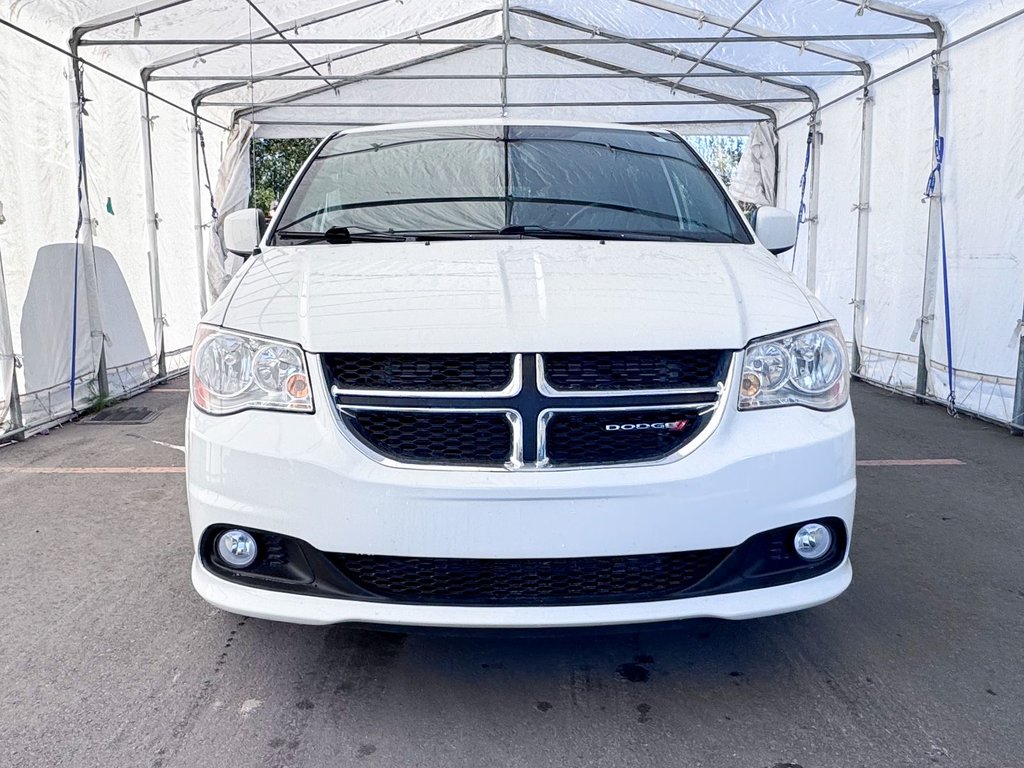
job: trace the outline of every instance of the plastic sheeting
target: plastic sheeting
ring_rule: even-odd
[[[807,114],[816,102],[828,105],[817,115],[820,150],[808,176],[807,198],[816,200],[795,252],[781,256],[837,316],[860,358],[862,375],[881,384],[942,399],[947,395],[946,371],[952,361],[960,406],[1002,421],[1012,420],[1024,286],[1021,123],[1023,58],[1000,53],[1022,50],[1024,19],[1018,18],[949,51],[944,180],[953,360],[946,360],[943,292],[932,202],[921,200],[932,164],[931,73],[927,59],[870,87],[870,102],[859,99],[865,71],[878,78],[933,50],[939,21],[948,42],[1024,9],[1024,0],[604,0],[258,0],[245,4],[203,0],[152,0],[131,6],[122,0],[0,0],[0,18],[63,48],[77,26],[82,57],[152,91],[150,124],[142,121],[136,90],[88,68],[84,77],[88,211],[75,248],[77,166],[68,57],[0,25],[0,102],[18,107],[1,111],[0,200],[6,206],[0,241],[7,286],[6,319],[0,316],[0,402],[7,402],[14,354],[26,362],[16,373],[26,422],[37,424],[88,404],[104,375],[112,393],[126,392],[154,378],[163,351],[186,349],[207,294],[216,294],[233,268],[223,255],[209,197],[222,216],[246,203],[250,137],[321,136],[346,125],[435,118],[508,116],[669,125],[683,133],[754,134],[733,190],[769,203],[777,179],[779,204],[797,211],[807,142]],[[194,155],[193,102],[203,123],[213,190]],[[151,135],[154,211],[147,205],[144,130]],[[864,114],[873,116],[873,138],[864,141]],[[169,369],[187,361],[184,353],[167,358]],[[72,369],[80,380],[70,401]]]
[[[242,263],[241,257],[226,252],[222,243],[223,218],[233,212],[244,209],[248,204],[251,186],[250,180],[251,160],[250,148],[253,137],[252,124],[241,120],[229,134],[225,151],[221,163],[214,195],[217,217],[212,224],[212,234],[207,243],[206,262],[207,292],[211,300],[218,297]]]
[[[775,140],[766,124],[758,124],[753,130],[748,143],[737,166],[729,187],[729,192],[735,200],[759,206],[775,206],[776,155]]]

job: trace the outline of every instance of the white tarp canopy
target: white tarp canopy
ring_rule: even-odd
[[[347,0],[35,0],[0,0],[0,340],[0,434],[41,425],[80,409],[96,397],[128,393],[185,364],[195,322],[224,279],[224,253],[211,238],[219,216],[246,204],[251,137],[321,137],[340,127],[441,117],[512,116],[675,126],[683,134],[753,135],[736,184],[802,214],[799,247],[782,258],[841,320],[861,377],[925,398],[947,400],[953,383],[959,408],[1024,426],[1024,344],[1020,337],[1024,298],[1024,143],[1018,126],[1024,121],[1024,0]],[[941,171],[936,173],[936,119],[943,142]]]

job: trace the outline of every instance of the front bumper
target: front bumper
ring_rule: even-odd
[[[256,589],[227,581],[208,572],[195,557],[192,567],[192,584],[203,599],[221,609],[250,617],[313,625],[349,622],[422,627],[454,627],[475,629],[500,628],[514,629],[580,627],[663,622],[693,618],[749,619],[810,608],[834,599],[848,587],[852,578],[852,567],[848,558],[837,568],[819,577],[786,585],[733,593],[654,602],[569,606],[497,607],[416,605],[340,600]]]
[[[853,416],[849,405],[828,414],[795,407],[738,413],[733,392],[726,393],[725,415],[707,441],[685,459],[660,465],[530,472],[462,471],[400,468],[372,461],[343,433],[322,380],[313,376],[315,415],[250,411],[216,418],[190,408],[187,444],[188,499],[196,550],[206,528],[224,524],[275,532],[305,541],[320,551],[425,558],[581,558],[731,548],[761,532],[808,520],[836,517],[852,530],[855,488]],[[230,582],[193,563],[193,582],[201,595],[216,606],[246,615],[304,623],[369,622],[433,626],[496,627],[545,627],[650,622],[702,616],[745,618],[808,608],[837,596],[849,583],[853,571],[845,558],[840,566],[823,575],[795,583],[740,592],[647,602],[568,606],[451,606],[372,602],[276,592]]]

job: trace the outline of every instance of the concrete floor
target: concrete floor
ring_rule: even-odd
[[[181,473],[69,473],[71,467],[180,467],[185,393],[180,379],[135,400],[160,411],[158,420],[143,426],[72,425],[0,450],[0,766],[512,766],[657,766],[722,768],[887,766],[958,766],[1004,768],[1024,765],[1024,441],[986,423],[949,419],[943,411],[859,385],[854,391],[861,459],[954,458],[963,465],[865,466],[861,469],[852,588],[836,602],[804,613],[748,622],[692,621],[667,629],[538,637],[402,635],[349,628],[310,628],[243,619],[211,608],[194,595],[189,582],[190,546]]]

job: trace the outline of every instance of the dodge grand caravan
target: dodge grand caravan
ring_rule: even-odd
[[[751,228],[694,150],[670,130],[489,119],[342,130],[325,140],[301,169],[268,229],[255,209],[234,213],[224,221],[224,246],[247,260],[199,326],[193,351],[187,445],[188,500],[194,541],[193,584],[204,599],[226,610],[255,617],[312,624],[350,622],[463,627],[550,627],[650,622],[695,617],[748,618],[807,608],[837,597],[851,581],[849,550],[855,491],[854,432],[845,343],[831,314],[774,260],[795,241],[795,219],[782,210],[761,208]]]

